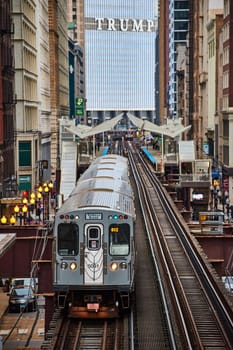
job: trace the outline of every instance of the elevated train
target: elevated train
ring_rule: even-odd
[[[56,214],[54,228],[54,289],[56,293],[56,298],[58,306],[65,306],[70,317],[87,318],[96,318],[117,317],[120,313],[130,309],[131,295],[134,290],[135,260],[136,254],[134,238],[135,212],[133,191],[130,182],[127,158],[114,154],[110,154],[97,158],[81,176],[75,188]]]

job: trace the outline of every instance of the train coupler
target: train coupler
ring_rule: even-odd
[[[66,303],[67,293],[65,292],[59,292],[57,300],[58,302],[58,307],[60,308],[64,308]]]
[[[122,293],[120,294],[121,302],[122,309],[129,309],[130,307],[130,298],[128,293],[124,294]]]

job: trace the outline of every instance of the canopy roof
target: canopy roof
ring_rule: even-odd
[[[81,125],[65,127],[66,130],[71,133],[78,136],[79,138],[83,139],[87,137],[95,135],[106,131],[113,130],[113,129],[122,118],[123,114],[122,112],[121,114],[113,118],[98,125],[94,127],[87,126],[85,125]]]
[[[191,128],[191,125],[185,127],[181,124],[180,119],[168,119],[168,120],[167,124],[160,126],[146,120],[140,120],[142,119],[136,117],[129,113],[128,112],[128,116],[132,123],[138,127],[138,128],[143,129],[147,131],[153,132],[157,134],[168,136],[172,138],[174,138],[178,136]]]
[[[168,119],[167,124],[160,126],[146,120],[143,120],[134,116],[130,113],[127,113],[129,120],[137,127],[141,129],[155,133],[161,135],[167,136],[171,138],[174,138],[181,135],[183,132],[188,131],[191,127],[191,125],[185,127],[181,123],[180,119]],[[125,113],[122,113],[117,116],[94,127],[87,126],[85,125],[81,125],[65,127],[66,130],[71,133],[78,136],[79,138],[83,139],[90,136],[108,131],[115,129],[114,128],[123,117]]]

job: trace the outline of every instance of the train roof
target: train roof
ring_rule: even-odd
[[[92,163],[90,167],[85,171],[81,177],[81,180],[88,179],[96,177],[106,177],[128,181],[129,180],[128,171],[128,163],[127,158],[117,155],[107,155],[105,156],[96,158]]]
[[[100,157],[93,161],[87,170],[83,174],[78,181],[76,186],[59,210],[58,215],[86,208],[104,208],[122,212],[134,217],[135,217],[134,196],[132,188],[129,180],[128,171],[128,159],[121,156],[111,155]]]

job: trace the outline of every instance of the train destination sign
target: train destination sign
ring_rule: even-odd
[[[103,216],[102,213],[86,213],[85,215],[85,219],[88,220],[102,220]]]

